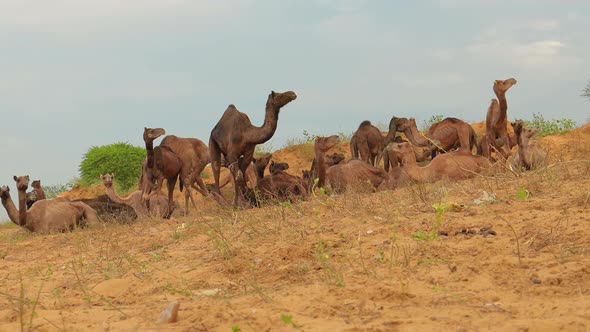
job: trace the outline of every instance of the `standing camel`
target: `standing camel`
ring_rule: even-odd
[[[221,161],[221,155],[225,160],[225,166],[229,168],[233,176],[235,185],[234,206],[245,203],[244,192],[246,186],[244,176],[247,168],[252,161],[254,151],[257,144],[261,144],[269,140],[275,134],[280,109],[297,98],[296,92],[290,91],[279,93],[272,91],[267,98],[265,117],[262,127],[253,126],[248,116],[240,111],[231,103],[218,122],[212,130],[209,143],[209,150],[214,180],[213,193],[221,202],[225,201],[220,191],[219,184]]]
[[[376,166],[380,158],[378,158],[382,151],[386,143],[387,136],[383,137],[379,129],[366,120],[361,123],[351,138],[350,145],[351,154],[352,158],[359,158],[360,154],[360,160],[367,162],[372,166]]]
[[[486,115],[486,126],[485,141],[482,145],[482,155],[487,158],[491,158],[490,147],[495,148],[506,159],[510,154],[510,140],[507,131],[507,110],[508,106],[505,94],[511,87],[517,83],[516,79],[512,78],[504,80],[494,80],[493,90],[498,99],[492,99]],[[502,146],[497,145],[497,139],[501,139]]]
[[[98,223],[96,211],[84,203],[80,202],[73,202],[64,198],[48,199],[37,202],[27,211],[26,208],[26,192],[29,182],[29,176],[13,176],[18,192],[19,206],[18,211],[11,199],[8,186],[2,186],[0,189],[0,195],[1,201],[8,214],[12,222],[30,231],[40,233],[61,232],[70,230],[83,224],[94,224]]]
[[[152,128],[144,127],[143,139],[146,147],[146,156],[142,164],[142,170],[139,182],[139,190],[142,191],[145,204],[148,210],[150,209],[149,195],[153,189],[157,189],[161,190],[161,183],[165,176],[160,172],[154,172],[155,165],[154,158],[154,150],[153,141],[167,132],[162,128]],[[170,181],[176,182],[176,177]],[[156,178],[153,173],[158,173]],[[158,188],[153,188],[158,186]]]

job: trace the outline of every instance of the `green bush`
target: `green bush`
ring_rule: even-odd
[[[433,125],[442,121],[443,119],[443,115],[439,114],[437,115],[433,115],[428,119],[423,121],[421,126],[420,131],[426,131]]]
[[[123,191],[127,191],[132,187],[136,185],[141,172],[141,164],[146,155],[145,148],[134,146],[127,143],[119,142],[114,144],[99,146],[92,146],[84,155],[81,163],[79,167],[80,175],[80,186],[89,186],[100,182],[100,174],[115,173],[115,181],[118,187]]]
[[[553,120],[545,120],[542,114],[538,113],[534,113],[532,121],[525,120],[525,126],[529,128],[537,128],[539,131],[537,135],[540,136],[544,136],[557,134],[569,131],[573,129],[577,126],[575,121],[570,119],[565,118]]]

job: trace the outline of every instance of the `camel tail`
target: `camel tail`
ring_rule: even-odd
[[[477,141],[477,137],[475,131],[471,126],[470,129],[470,136],[469,140],[470,152],[472,152],[474,147],[476,147],[477,153],[479,154],[480,147],[478,146]]]
[[[355,137],[353,137],[350,142],[350,146],[351,156],[353,158],[357,158],[358,160],[359,155],[357,143],[357,141]]]

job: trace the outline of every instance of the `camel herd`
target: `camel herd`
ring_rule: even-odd
[[[392,117],[387,135],[383,136],[380,130],[367,121],[363,121],[352,136],[350,142],[351,158],[347,160],[342,153],[326,154],[341,142],[339,136],[316,137],[314,144],[314,157],[309,170],[304,170],[300,177],[287,173],[289,164],[273,161],[271,153],[253,157],[256,146],[269,140],[276,132],[280,109],[298,97],[291,91],[280,93],[272,91],[268,96],[264,121],[260,128],[252,125],[247,115],[241,112],[233,105],[229,105],[211,132],[208,146],[199,139],[166,135],[157,147],[153,141],[167,133],[163,128],[144,128],[143,137],[147,153],[142,165],[138,189],[125,197],[119,196],[113,186],[114,174],[101,175],[106,194],[92,199],[70,200],[63,198],[46,199],[39,180],[32,182],[33,190],[27,193],[29,176],[14,176],[18,192],[19,208],[15,206],[7,186],[0,187],[0,198],[10,218],[15,224],[34,232],[66,231],[79,226],[96,223],[108,214],[128,220],[143,217],[169,218],[173,213],[188,215],[190,202],[196,207],[192,193],[193,189],[223,205],[230,205],[219,189],[232,182],[234,189],[233,206],[261,206],[264,202],[305,199],[317,188],[326,188],[335,194],[350,190],[391,190],[404,184],[435,181],[443,178],[463,179],[496,169],[493,165],[504,164],[511,155],[511,148],[517,144],[517,149],[508,165],[512,169],[529,170],[543,166],[547,153],[529,139],[538,131],[533,128],[526,128],[521,120],[511,123],[515,135],[508,135],[506,91],[516,84],[516,79],[494,80],[493,90],[497,98],[492,100],[486,114],[486,132],[479,142],[471,125],[457,118],[446,118],[434,124],[423,133],[418,130],[415,119]],[[200,174],[210,162],[215,183],[206,185]],[[177,180],[185,198],[184,208],[179,207],[173,197]],[[220,180],[220,170],[222,166],[230,169],[230,175]],[[167,187],[167,195],[161,191],[165,180]],[[269,174],[265,176],[265,170],[270,163]],[[406,139],[396,134],[403,133]]]

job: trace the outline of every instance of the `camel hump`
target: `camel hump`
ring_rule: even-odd
[[[359,130],[362,127],[367,126],[371,126],[372,124],[369,120],[365,120],[361,122],[359,126]]]

